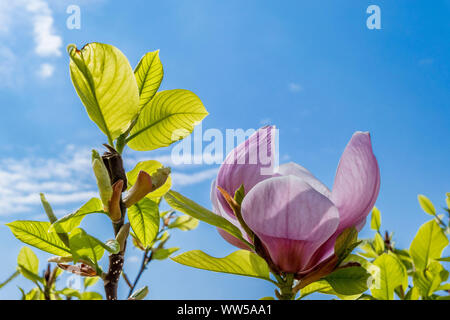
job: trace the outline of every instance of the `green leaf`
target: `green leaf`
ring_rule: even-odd
[[[199,222],[198,220],[190,216],[187,215],[183,215],[178,217],[170,224],[169,224],[168,228],[177,228],[183,231],[187,231],[195,229],[198,226]]]
[[[375,285],[371,287],[371,292],[373,297],[380,300],[393,300],[394,296],[394,289],[403,284],[406,275],[405,273],[405,269],[400,260],[396,258],[393,254],[384,253],[375,260],[373,264],[379,268],[379,272],[375,280]]]
[[[375,235],[374,239],[373,246],[375,250],[379,255],[383,253],[385,249],[385,244],[384,240],[381,235],[377,232]]]
[[[238,250],[223,258],[215,258],[199,250],[193,250],[181,254],[171,259],[178,263],[192,267],[217,272],[233,274],[259,278],[265,280],[272,281],[270,278],[269,267],[265,261],[255,253],[245,250]]]
[[[184,213],[197,219],[212,225],[220,228],[229,233],[235,237],[239,239],[251,247],[253,246],[242,237],[240,230],[226,219],[210,211],[191,200],[183,196],[175,191],[171,190],[163,197],[166,201],[172,208],[176,210]]]
[[[421,296],[425,299],[429,299],[435,291],[438,291],[440,285],[443,280],[442,277],[444,269],[440,263],[435,261],[430,263],[429,267],[425,270],[420,270],[415,272],[413,276],[413,280],[414,286],[418,289]]]
[[[15,272],[4,281],[5,282],[0,283],[0,289],[2,288],[9,283],[19,275],[20,275],[20,271],[18,270]]]
[[[33,288],[26,294],[25,294],[22,289],[22,293],[23,295],[22,300],[41,300],[41,296],[42,294],[38,288]]]
[[[242,183],[241,185],[235,192],[234,196],[234,200],[240,205],[241,205],[243,200],[245,196],[245,191],[244,186]]]
[[[97,198],[92,198],[78,210],[63,217],[54,222],[51,226],[49,232],[61,232],[70,233],[74,229],[79,226],[84,217],[87,215],[95,213],[102,213],[107,214],[103,210],[103,205],[101,200]]]
[[[150,101],[158,90],[162,81],[164,72],[163,71],[163,67],[159,57],[159,50],[153,52],[149,52],[143,56],[136,67],[134,72],[136,79],[137,84],[139,91],[139,107],[141,108]]]
[[[19,220],[6,224],[11,230],[16,238],[25,243],[52,254],[60,256],[68,256],[71,254],[69,249],[61,240],[56,233],[49,233],[50,223],[46,222]]]
[[[76,228],[70,235],[69,242],[72,253],[73,259],[76,264],[80,259],[90,261],[94,267],[98,267],[98,262],[103,256],[105,247],[101,241],[89,235],[81,228]]]
[[[35,254],[30,248],[26,247],[22,247],[18,255],[17,262],[19,270],[24,277],[32,281],[36,280],[40,282],[41,278],[38,274],[39,266],[39,260]]]
[[[372,241],[367,239],[365,240],[364,240],[359,244],[359,248],[363,250],[365,252],[359,253],[363,256],[369,258],[377,258],[378,256],[372,244]]]
[[[127,59],[121,51],[110,45],[98,43],[89,43],[79,50],[73,45],[68,45],[68,51],[70,58],[70,73],[73,84],[91,120],[95,122],[102,132],[107,136],[110,143],[127,130],[131,122],[137,115],[139,111],[139,96],[138,87],[131,67]]]
[[[96,292],[83,292],[82,294],[81,292],[80,300],[101,300],[103,299],[102,295]]]
[[[355,266],[353,267],[349,267],[338,269],[332,273],[325,277],[325,279],[337,293],[345,295],[354,295],[362,293],[368,289],[367,285],[370,275],[364,268]]]
[[[418,200],[421,207],[423,211],[430,215],[434,216],[436,215],[436,211],[434,206],[432,203],[426,196],[422,195],[418,195]]]
[[[346,258],[353,250],[355,248],[361,243],[357,241],[358,232],[355,227],[351,227],[346,229],[338,236],[336,241],[334,250],[336,255],[339,259],[338,264]]]
[[[422,270],[426,269],[431,260],[440,258],[442,253],[443,249],[448,245],[449,241],[442,230],[436,222],[433,220],[422,225],[419,229],[416,235],[411,244],[409,251],[413,261],[414,265],[417,270]]]
[[[167,146],[189,135],[197,124],[208,114],[201,101],[195,94],[187,90],[177,89],[158,92],[150,102],[146,104],[142,110],[138,119],[126,141],[131,148],[138,151],[148,151]]]
[[[138,163],[132,170],[127,173],[128,187],[131,188],[131,186],[135,184],[137,178],[140,171],[144,171],[151,175],[164,166],[160,162],[153,160],[149,160],[147,161],[143,161]],[[163,196],[170,190],[171,184],[171,176],[169,175],[166,181],[162,186],[151,192],[146,195],[147,198],[154,200]]]
[[[128,299],[131,300],[143,300],[148,294],[149,290],[147,286],[144,287],[137,290],[133,293],[132,294]]]
[[[75,297],[79,299],[81,299],[81,294],[78,290],[71,288],[65,288],[56,292],[57,294],[66,296],[67,297]]]
[[[39,267],[39,261],[37,257],[33,251],[29,248],[27,247],[22,247],[18,255],[17,261],[18,265],[19,265],[36,274],[38,273]]]
[[[416,287],[412,287],[406,294],[404,300],[419,300],[420,296],[418,289]]]
[[[299,299],[302,299],[307,296],[311,294],[316,292],[326,294],[333,294],[335,293],[333,289],[329,283],[325,280],[319,280],[308,285],[301,289]]]
[[[84,289],[85,289],[96,284],[100,278],[101,277],[84,277]]]
[[[381,226],[381,214],[378,208],[374,207],[372,211],[371,218],[371,229],[376,230],[374,231],[379,231]]]
[[[134,232],[141,244],[145,247],[150,246],[154,240],[159,230],[159,209],[157,204],[153,201],[147,198],[143,198],[143,199],[128,209],[128,217],[132,228]]]
[[[179,250],[179,248],[178,247],[175,247],[171,248],[159,248],[154,251],[152,255],[152,258],[158,260],[162,260],[167,259],[170,255]]]

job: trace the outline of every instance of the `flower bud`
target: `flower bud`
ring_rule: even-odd
[[[111,219],[113,223],[117,223],[121,220],[122,216],[121,208],[120,205],[121,195],[123,187],[123,180],[119,180],[112,186],[113,192],[110,200],[108,203],[109,210],[108,211],[109,216]]]
[[[110,178],[106,167],[102,159],[99,154],[96,150],[92,150],[92,165],[94,173],[95,174],[100,197],[104,206],[105,211],[109,212],[108,205],[113,193],[113,189],[110,182]]]
[[[140,171],[137,178],[135,183],[130,189],[126,197],[124,198],[124,202],[127,208],[131,207],[134,204],[138,202],[143,198],[150,192],[153,190],[152,179],[148,173],[144,171]]]
[[[171,171],[170,167],[161,167],[163,168],[158,168],[156,172],[155,172],[151,175],[151,179],[153,187],[152,191],[153,190],[155,190],[163,185],[166,181]]]

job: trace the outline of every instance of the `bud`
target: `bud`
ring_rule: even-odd
[[[113,223],[117,223],[121,220],[122,216],[121,207],[120,205],[121,195],[123,187],[123,180],[119,180],[112,186],[113,192],[111,198],[108,203],[109,210],[108,213]]]
[[[166,181],[171,171],[170,167],[161,167],[163,168],[158,168],[156,172],[155,172],[151,175],[151,179],[153,188],[152,190],[155,190],[163,185]]]
[[[97,276],[97,271],[96,273],[95,269],[88,265],[82,263],[77,265],[70,265],[58,263],[58,267],[65,271],[82,276],[89,277],[93,277]]]
[[[125,246],[127,238],[128,238],[130,227],[130,223],[125,223],[120,229],[117,235],[116,236],[116,240],[120,245],[120,250],[121,252],[125,250]]]
[[[102,159],[99,154],[96,150],[92,150],[92,165],[94,173],[96,177],[98,189],[99,191],[100,197],[104,206],[105,211],[109,212],[108,204],[111,198],[113,193],[113,189],[110,182],[110,178],[106,167]]]
[[[124,199],[124,202],[127,208],[131,207],[134,204],[138,202],[143,198],[150,192],[153,190],[152,177],[146,172],[141,170],[139,173],[135,183],[129,190],[127,195]]]
[[[147,295],[149,291],[147,286],[144,287],[134,292],[128,299],[129,300],[143,300]]]

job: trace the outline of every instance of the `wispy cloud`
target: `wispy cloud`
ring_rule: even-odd
[[[300,84],[292,82],[288,84],[288,87],[289,91],[294,92],[292,93],[297,93],[303,90],[303,88]]]
[[[21,159],[17,159],[12,157],[0,159],[0,216],[20,213],[29,214],[33,217],[41,213],[39,192],[43,192],[58,214],[62,215],[69,212],[86,201],[93,197],[99,197],[91,167],[91,153],[89,148],[68,146],[60,154],[48,158],[29,156]],[[212,180],[217,173],[217,168],[203,166],[195,171],[186,172],[186,166],[173,166],[172,171],[173,186],[182,187]],[[136,163],[132,154],[127,156],[130,169]],[[170,155],[160,155],[159,160],[170,159]]]
[[[36,63],[36,59],[28,60],[28,50],[24,44],[30,42],[28,37],[33,39],[33,52],[37,57],[46,59],[46,63],[41,63],[41,67],[33,67],[38,70],[38,76],[44,79],[49,78],[53,75],[54,65],[49,59],[60,57],[62,54],[63,39],[59,34],[55,26],[53,13],[47,1],[41,0],[14,0],[10,1],[0,1],[0,76],[8,81],[3,81],[0,85],[12,87],[17,84],[22,76],[20,65],[15,61],[26,61],[27,64]]]

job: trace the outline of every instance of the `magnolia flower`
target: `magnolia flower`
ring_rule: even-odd
[[[214,212],[225,218],[239,228],[248,242],[253,241],[244,231],[228,203],[218,189],[220,187],[233,197],[242,184],[246,193],[241,205],[241,214],[245,223],[259,239],[264,246],[273,264],[281,271],[298,275],[306,274],[321,264],[329,260],[334,254],[334,245],[337,238],[346,228],[354,227],[359,231],[364,225],[368,214],[374,206],[380,188],[380,176],[378,164],[373,152],[369,133],[359,132],[354,133],[339,162],[332,192],[310,172],[296,163],[286,163],[270,171],[270,166],[274,167],[273,140],[275,127],[262,127],[229,154],[220,168],[216,180],[212,182],[211,198]],[[219,228],[219,233],[230,243],[242,249],[250,249],[241,241]],[[261,151],[265,151],[269,161],[260,161]],[[258,153],[258,161],[251,163],[250,159],[254,159]]]

